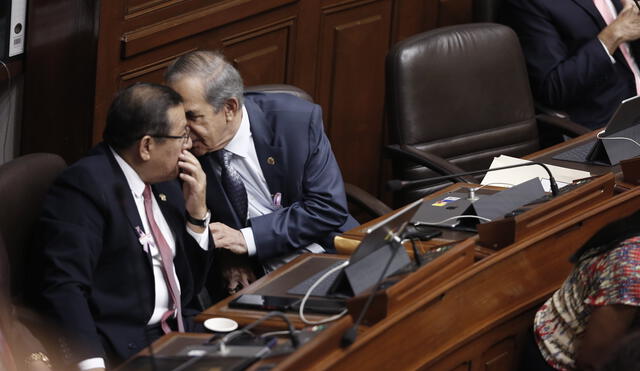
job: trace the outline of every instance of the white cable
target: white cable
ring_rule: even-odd
[[[424,222],[420,221],[414,222],[414,225],[437,225],[442,224],[448,221],[456,219],[463,219],[467,218],[478,219],[488,222],[492,221],[491,219],[479,216],[473,215],[459,215],[461,216],[456,216],[447,218],[443,220],[436,222]]]
[[[304,296],[300,304],[299,311],[299,316],[303,323],[310,325],[315,325],[322,324],[336,320],[340,318],[346,314],[349,311],[346,309],[335,315],[318,321],[311,321],[306,319],[304,315],[304,307],[310,295],[317,286],[324,280],[333,273],[349,265],[349,260],[346,261],[324,273],[307,291]]]
[[[632,142],[637,146],[640,147],[640,143],[639,143],[635,140],[631,138],[625,137],[601,137],[601,135],[605,133],[605,130],[602,130],[596,135],[597,139],[604,140],[626,140]]]

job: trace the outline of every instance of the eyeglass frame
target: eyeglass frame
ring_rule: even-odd
[[[186,126],[185,130],[187,130],[185,134],[180,136],[170,135],[149,135],[152,137],[157,138],[176,139],[183,139],[183,144],[187,143],[190,137],[190,135],[191,131],[189,126]]]

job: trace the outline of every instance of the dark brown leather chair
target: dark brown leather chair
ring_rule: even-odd
[[[66,166],[65,162],[59,155],[43,153],[22,156],[0,166],[0,204],[2,208],[0,215],[0,234],[5,240],[11,268],[11,291],[14,299],[18,304],[22,304],[24,283],[28,270],[26,263],[27,254],[31,241],[31,237],[35,232],[34,227],[41,211],[41,205],[49,187],[55,178]]]
[[[6,274],[6,267],[10,272],[10,278],[2,277],[3,285],[10,281],[10,292],[2,292],[4,309],[13,308],[9,321],[5,325],[10,327],[14,338],[11,345],[16,347],[17,354],[43,351],[43,342],[53,360],[57,358],[51,350],[56,348],[52,330],[47,322],[39,314],[28,309],[25,304],[26,296],[26,282],[30,269],[27,263],[27,257],[31,242],[31,236],[36,233],[35,226],[41,211],[41,205],[50,185],[56,177],[66,166],[65,161],[58,155],[43,153],[22,156],[0,166],[0,203],[2,210],[0,214],[0,243],[7,253],[2,253],[4,260],[8,254],[8,262],[3,262],[2,274]],[[24,365],[24,354],[16,359],[20,370]],[[11,304],[5,301],[11,296]],[[4,285],[3,290],[9,289]]]
[[[588,132],[585,128],[573,123],[536,115],[527,75],[526,66],[517,37],[511,29],[502,25],[487,23],[475,23],[442,28],[416,35],[397,44],[389,52],[386,59],[387,107],[392,144],[389,148],[394,159],[393,168],[395,177],[405,180],[420,179],[441,175],[488,168],[493,158],[502,154],[520,157],[540,149],[540,133],[551,130],[575,136]],[[404,189],[396,198],[396,206],[408,203],[442,186],[431,185]],[[457,180],[473,181],[473,178],[464,177]]]
[[[387,205],[359,187],[345,182],[345,189],[349,203],[357,207],[362,211],[370,218],[378,217],[388,213],[392,210]],[[295,86],[284,84],[266,84],[247,87],[244,91],[251,92],[276,93],[284,93],[291,94],[310,102],[314,102],[311,96],[303,90]],[[360,217],[361,213],[357,213],[356,218]],[[367,220],[358,220],[364,222]]]

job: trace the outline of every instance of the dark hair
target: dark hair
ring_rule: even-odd
[[[236,98],[239,103],[239,109],[243,104],[243,81],[238,71],[227,61],[221,53],[212,51],[195,51],[179,57],[173,62],[169,66],[165,74],[165,79],[167,83],[171,83],[185,77],[194,77],[199,79],[202,83],[206,101],[213,107],[215,112],[219,112],[227,100],[231,98]]]
[[[182,103],[182,97],[172,89],[166,86],[152,83],[136,83],[118,92],[109,109],[106,125],[103,134],[103,140],[116,150],[128,148],[145,135],[169,135],[170,125],[167,113],[169,109]]]
[[[636,211],[634,214],[613,222],[602,228],[577,251],[570,259],[573,264],[577,263],[584,259],[605,253],[617,247],[620,243],[629,238],[635,236],[640,235],[640,211]]]

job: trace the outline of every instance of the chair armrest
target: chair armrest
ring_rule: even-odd
[[[400,157],[426,167],[441,175],[449,175],[466,172],[466,171],[443,158],[433,154],[421,151],[409,145],[394,145],[386,145],[387,150],[394,156]],[[476,181],[472,178],[467,176],[459,176],[454,178],[457,181],[465,183],[473,183]]]
[[[591,130],[570,120],[568,117],[561,117],[553,115],[543,114],[537,114],[536,117],[541,130],[553,130],[558,131],[571,137],[576,137],[590,132]]]
[[[371,215],[378,217],[386,214],[392,211],[392,209],[384,203],[366,191],[355,185],[348,183],[344,184],[348,200],[364,210]]]

